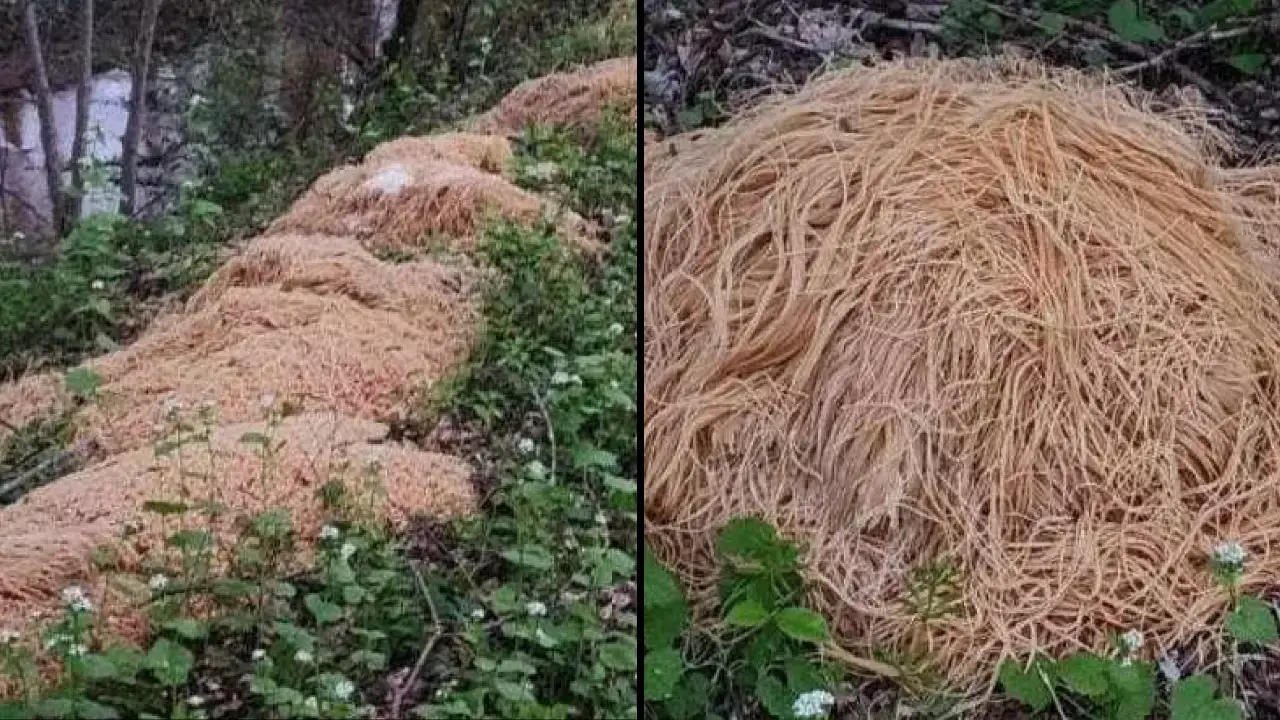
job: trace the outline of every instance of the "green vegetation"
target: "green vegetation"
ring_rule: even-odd
[[[554,2],[547,0],[484,0],[469,4],[466,17],[451,17],[449,9],[425,4],[424,15],[401,53],[379,64],[347,120],[341,120],[342,100],[336,78],[318,78],[308,116],[293,126],[286,125],[278,108],[262,102],[270,52],[262,46],[278,2],[253,0],[185,21],[217,25],[222,52],[213,56],[209,84],[183,118],[188,147],[198,161],[199,177],[183,185],[177,205],[160,217],[129,219],[113,214],[90,217],[78,224],[39,260],[7,256],[0,237],[0,381],[37,368],[67,366],[131,340],[166,300],[181,297],[216,269],[223,247],[255,234],[280,214],[321,173],[386,141],[407,134],[439,131],[491,106],[520,81],[556,70],[635,51],[635,7],[632,3]],[[107,181],[103,167],[90,169],[89,186]]]
[[[1060,43],[1072,44],[1072,38],[1083,34],[1099,40],[1099,31],[1111,33],[1118,41],[1149,47],[1154,53],[1173,46],[1190,49],[1203,46],[1210,54],[1205,64],[1246,77],[1263,71],[1267,63],[1266,39],[1252,23],[1261,6],[1257,0],[1191,0],[1173,3],[1138,0],[1041,0],[1024,7],[978,0],[950,0],[943,18],[943,39],[956,54],[979,53],[997,46],[1002,39],[1025,38],[1027,30],[1033,31],[1033,41],[1046,48]],[[1085,61],[1095,65],[1108,65],[1117,60],[1106,47],[1094,46],[1083,53]]]
[[[517,180],[603,225],[610,235],[605,258],[588,259],[566,247],[550,221],[533,229],[495,222],[479,238],[477,259],[490,268],[483,291],[483,325],[475,353],[455,376],[425,392],[413,415],[415,436],[424,437],[440,422],[471,429],[464,452],[483,473],[485,501],[478,517],[446,523],[416,522],[402,533],[376,520],[368,507],[380,489],[377,473],[333,470],[320,493],[328,518],[319,538],[304,537],[284,509],[243,517],[208,498],[150,502],[142,509],[163,518],[168,539],[126,574],[114,542],[94,554],[104,582],[140,603],[155,632],[141,648],[113,635],[102,621],[101,588],[66,588],[64,612],[35,639],[9,631],[0,636],[0,718],[380,718],[637,718],[637,251],[636,222],[638,158],[634,126],[610,120],[591,139],[532,127],[518,145]],[[270,126],[249,113],[231,65],[210,98],[212,158],[208,178],[185,189],[179,211],[151,221],[98,216],[75,227],[55,255],[36,267],[17,259],[0,264],[0,360],[11,374],[36,364],[65,365],[128,340],[156,299],[179,295],[209,274],[227,242],[250,235],[282,210],[300,188],[333,163],[401,134],[441,129],[489,105],[518,81],[571,63],[634,51],[634,9],[493,0],[480,3],[457,43],[423,43],[385,67],[349,122],[283,145],[272,141],[234,143],[232,129]],[[25,471],[35,457],[64,450],[73,418],[68,412],[23,426],[0,446],[0,479]],[[176,459],[187,453],[207,454],[212,410],[171,413],[156,453]],[[241,439],[259,454],[261,482],[273,483],[276,430],[292,409],[272,404],[261,431]],[[81,403],[97,401],[93,374],[72,370],[66,381]]]
[[[1072,716],[1107,718],[1111,720],[1140,720],[1149,716],[1157,706],[1157,664],[1135,659],[1143,644],[1143,633],[1133,630],[1115,638],[1115,652],[1106,658],[1092,653],[1078,653],[1059,661],[1038,657],[1027,665],[1009,659],[999,668],[999,680],[1005,692],[1038,714],[1054,708],[1060,713],[1069,708]],[[1229,541],[1215,548],[1211,563],[1216,582],[1230,595],[1232,608],[1225,619],[1226,636],[1229,641],[1228,657],[1237,660],[1241,645],[1266,646],[1280,640],[1274,608],[1259,598],[1238,592],[1246,560],[1244,548]],[[1232,675],[1239,662],[1226,664],[1221,677],[1198,675],[1182,678],[1176,666],[1162,669],[1172,682],[1166,705],[1170,720],[1238,720],[1244,716],[1233,695]]]
[[[330,514],[314,561],[297,573],[302,541],[285,511],[228,519],[225,508],[208,500],[148,503],[146,510],[168,516],[176,527],[138,575],[114,574],[113,548],[103,548],[95,560],[110,576],[139,589],[156,634],[143,649],[112,639],[97,622],[100,611],[83,588],[67,589],[65,615],[43,632],[43,646],[64,671],[55,686],[39,683],[34,654],[11,635],[0,646],[0,669],[21,690],[16,701],[0,708],[2,717],[206,717],[355,718],[395,709],[421,718],[509,718],[636,717],[637,632],[635,570],[637,520],[636,445],[636,225],[636,143],[632,129],[614,122],[586,148],[560,132],[533,131],[522,145],[521,168],[552,163],[558,171],[540,182],[585,215],[612,220],[612,247],[602,267],[589,267],[561,243],[549,225],[533,229],[497,224],[482,236],[478,254],[495,272],[484,292],[484,331],[474,358],[431,402],[424,424],[443,416],[484,429],[476,451],[497,481],[480,517],[431,529],[441,540],[421,563],[407,549],[413,538],[397,537],[364,510],[373,491],[366,477],[336,476],[320,493]],[[172,414],[160,454],[178,455],[207,441],[205,410],[190,418]],[[262,482],[271,482],[274,433],[285,411],[272,406],[263,432],[244,436],[260,454]],[[229,538],[209,530],[213,523],[231,519],[236,530]]]
[[[801,605],[806,591],[798,569],[799,548],[778,537],[772,526],[754,517],[731,521],[718,535],[716,553],[722,567],[719,600],[723,609],[722,626],[706,629],[689,626],[689,609],[683,592],[674,577],[646,547],[644,557],[644,661],[646,717],[679,720],[728,717],[735,709],[756,708],[779,720],[828,717],[840,679],[839,669],[818,661],[816,649],[830,637],[824,618]]]

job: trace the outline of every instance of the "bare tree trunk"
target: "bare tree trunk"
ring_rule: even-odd
[[[417,24],[421,0],[401,0],[398,5],[397,19],[393,31],[384,48],[385,53],[383,57],[384,66],[402,60],[413,52],[414,34]]]
[[[87,141],[90,95],[93,62],[94,0],[83,0],[82,9],[82,27],[81,76],[76,97],[77,104],[73,145],[69,161],[71,166],[71,197],[66,215],[63,219],[62,231],[66,233],[82,214],[85,188],[82,164]]]
[[[132,69],[132,87],[130,109],[122,145],[121,214],[132,216],[135,208],[137,183],[137,157],[145,108],[147,82],[160,0],[145,0],[141,21],[141,30]]]
[[[23,0],[20,8],[26,42],[35,73],[35,91],[45,163],[46,177],[51,207],[51,219],[55,228],[60,228],[63,214],[63,202],[60,177],[61,163],[57,146],[57,136],[52,104],[52,95],[42,50],[37,16],[32,0]]]

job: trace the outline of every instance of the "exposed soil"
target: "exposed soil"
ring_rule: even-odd
[[[1116,36],[1104,23],[1072,20],[1054,34],[1042,28],[1044,1],[1026,0],[990,4],[972,0],[952,0],[953,6],[979,6],[999,17],[999,33],[987,32],[945,2],[908,2],[901,0],[729,0],[645,0],[644,57],[646,120],[666,134],[719,120],[771,88],[795,86],[822,69],[904,56],[957,56],[1006,51],[1041,57],[1055,64],[1112,69],[1134,78],[1149,89],[1162,92],[1178,87],[1192,87],[1223,113],[1217,120],[1240,138],[1243,146],[1233,161],[1246,162],[1280,149],[1280,54],[1268,54],[1264,63],[1247,73],[1227,64],[1233,53],[1280,46],[1280,1],[1262,0],[1251,15],[1225,22],[1211,35],[1180,34],[1162,42],[1129,43]]]

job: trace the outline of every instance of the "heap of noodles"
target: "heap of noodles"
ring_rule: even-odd
[[[758,514],[801,543],[815,598],[845,647],[868,653],[883,648],[930,660],[961,687],[985,682],[1001,657],[1109,648],[1108,633],[1143,630],[1148,658],[1175,647],[1208,653],[1206,629],[1219,620],[1228,600],[1207,571],[1208,552],[1220,541],[1239,541],[1249,553],[1245,588],[1257,591],[1280,576],[1280,302],[1261,260],[1280,237],[1274,180],[1221,170],[1215,163],[1224,146],[1193,105],[1155,111],[1145,96],[1102,79],[1009,60],[898,63],[825,76],[794,96],[776,98],[691,143],[651,146],[645,190],[645,530],[657,553],[705,591],[715,575],[710,540],[729,518]],[[944,564],[958,570],[957,607],[940,619],[924,620],[907,592],[920,573]]]
[[[475,288],[486,272],[472,258],[476,236],[493,216],[528,224],[555,217],[565,243],[595,254],[605,249],[591,224],[548,199],[525,191],[509,181],[513,151],[505,136],[455,133],[390,141],[371,152],[360,165],[338,169],[317,181],[272,228],[223,265],[185,305],[158,319],[135,343],[84,364],[101,380],[91,403],[73,399],[60,373],[44,373],[0,386],[0,443],[25,424],[59,410],[69,410],[76,449],[94,462],[80,471],[31,490],[13,505],[0,507],[0,631],[15,630],[56,607],[60,588],[79,583],[97,590],[142,571],[141,564],[172,528],[138,510],[147,500],[214,499],[229,509],[226,519],[275,507],[290,510],[302,538],[312,538],[325,513],[316,491],[332,479],[348,480],[357,496],[368,481],[386,490],[364,508],[383,520],[402,521],[418,513],[441,519],[474,513],[478,501],[467,462],[398,443],[381,422],[404,405],[405,397],[450,376],[471,349],[479,318]],[[101,604],[112,609],[100,620],[137,639],[147,628],[134,597]],[[600,111],[582,104],[577,86],[558,86],[564,95],[560,113],[539,119],[570,124]],[[102,542],[124,553],[108,579],[95,572],[89,556]],[[411,259],[395,263],[376,254],[385,250],[410,251]],[[269,461],[251,437],[273,436]],[[130,542],[121,543],[122,525],[137,526]],[[554,88],[537,96],[555,106]]]

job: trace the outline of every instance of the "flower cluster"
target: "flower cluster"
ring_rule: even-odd
[[[1240,543],[1232,541],[1223,541],[1214,546],[1211,553],[1211,568],[1216,579],[1223,585],[1229,587],[1234,587],[1238,585],[1244,573],[1247,556],[1247,552]]]
[[[834,695],[824,690],[813,690],[800,694],[795,701],[792,710],[795,716],[799,718],[821,718],[826,717],[830,708],[835,702]]]
[[[74,612],[92,612],[93,606],[84,589],[79,586],[71,586],[62,591],[62,598],[66,606]]]

